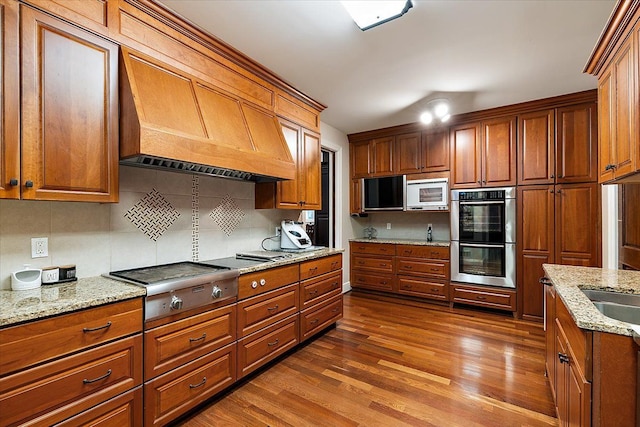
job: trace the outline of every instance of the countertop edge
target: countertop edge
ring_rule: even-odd
[[[267,261],[263,263],[248,267],[239,268],[238,271],[240,275],[256,272],[278,267],[326,257],[337,254],[342,254],[345,250],[341,248],[328,248],[320,250],[303,253],[296,253],[290,258],[282,259],[274,261]]]
[[[372,239],[362,238],[356,238],[348,240],[349,242],[360,243],[367,243],[390,244],[402,244],[406,245],[427,246],[446,247],[450,247],[450,241],[430,241],[415,239],[406,239],[384,238],[376,238]]]

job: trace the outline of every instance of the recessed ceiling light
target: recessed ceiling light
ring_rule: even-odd
[[[421,122],[428,125],[429,124],[433,121],[433,115],[429,112],[428,111],[421,114],[420,117]]]
[[[361,0],[357,1],[340,1],[361,30],[366,30],[397,18],[405,14],[413,5],[412,0],[388,0],[368,1]]]

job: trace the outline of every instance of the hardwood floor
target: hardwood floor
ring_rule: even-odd
[[[178,425],[188,427],[213,426],[478,426],[557,426],[552,398],[544,371],[544,335],[541,324],[515,319],[511,316],[456,307],[452,310],[446,307],[410,302],[379,301],[368,296],[352,292],[344,297],[344,317],[337,326],[228,393]]]

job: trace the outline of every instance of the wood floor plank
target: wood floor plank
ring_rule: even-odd
[[[336,326],[271,366],[177,423],[185,427],[218,426],[408,426],[465,427],[556,426],[555,410],[544,369],[545,341],[541,324],[515,319],[510,315],[456,306],[455,308],[412,301],[396,301],[352,293],[344,296],[344,317]]]

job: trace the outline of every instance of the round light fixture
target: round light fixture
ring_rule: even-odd
[[[436,116],[437,117],[441,119],[447,115],[449,111],[449,105],[444,102],[439,102],[434,108],[434,112]]]
[[[447,100],[443,99],[437,99],[431,101],[427,103],[425,111],[421,113],[420,117],[420,121],[425,124],[428,125],[434,122],[435,119],[437,119],[442,123],[447,122],[451,117],[449,104]]]
[[[420,119],[423,123],[428,125],[428,124],[432,123],[433,119],[433,115],[428,111],[424,111],[420,116]]]

